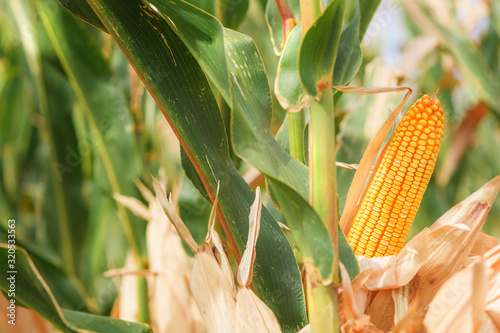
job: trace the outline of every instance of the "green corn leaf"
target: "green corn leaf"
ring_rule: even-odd
[[[70,12],[82,20],[103,31],[106,32],[108,31],[106,29],[98,17],[92,9],[87,2],[83,1],[75,0],[58,0],[60,4],[66,8]]]
[[[104,177],[100,180],[103,186],[108,187],[109,195],[116,193],[129,196],[137,196],[137,191],[133,182],[140,174],[140,167],[134,138],[132,122],[129,109],[119,88],[110,83],[111,72],[107,63],[98,47],[67,11],[52,6],[43,1],[37,3],[47,32],[71,84],[89,130],[84,142],[96,152],[104,171]],[[128,241],[133,251],[139,255],[145,260],[145,224],[130,213],[122,205],[117,204],[118,213],[123,224]]]
[[[217,88],[228,104],[232,106],[231,134],[235,151],[241,158],[245,159],[264,173],[285,183],[306,198],[308,197],[308,174],[307,167],[293,158],[281,148],[274,138],[270,129],[272,110],[272,102],[266,74],[262,60],[254,43],[249,37],[237,32],[223,28],[215,18],[184,2],[177,0],[166,2],[155,0],[149,2],[154,5],[163,16],[168,18],[167,22],[187,46],[202,68]]]
[[[278,9],[277,0],[273,1],[268,1],[266,7],[265,14],[267,25],[269,29],[271,42],[272,42],[274,50],[277,55],[281,54],[284,40],[284,31],[282,19],[280,13]],[[300,4],[299,0],[279,0],[279,2],[283,2],[287,4],[296,21],[300,23]]]
[[[306,33],[301,44],[298,58],[300,79],[307,93],[315,98],[317,98],[321,90],[331,84],[333,72],[342,29],[342,25],[345,7],[345,0],[333,0],[312,25]]]
[[[16,306],[24,306],[28,307],[49,321],[62,331],[67,332],[80,332],[117,333],[122,332],[139,333],[153,332],[147,325],[122,321],[122,320],[85,313],[61,308],[54,295],[27,252],[22,248],[16,245],[15,256],[15,273],[11,273],[11,270],[3,269],[0,272],[0,289],[7,295],[9,300],[14,299]],[[12,251],[7,243],[0,243],[0,258],[3,262],[7,262],[8,257]],[[11,284],[14,281],[15,288],[12,289]],[[14,279],[8,279],[14,277]]]
[[[278,181],[268,178],[268,185],[276,201],[281,208],[287,223],[294,235],[299,235],[299,237],[295,237],[295,241],[300,250],[304,260],[312,261],[314,265],[318,268],[323,278],[328,280],[331,276],[333,257],[333,247],[330,237],[317,213],[314,210],[307,202],[288,187]]]
[[[229,156],[228,145],[223,123],[211,89],[204,74],[195,59],[170,27],[165,19],[150,7],[145,7],[142,1],[92,0],[90,3],[134,67],[146,86],[157,102],[175,131],[191,162],[195,168],[209,196],[213,199],[217,185],[220,181],[220,217],[232,248],[237,256],[241,253],[245,246],[248,228],[247,222],[250,206],[254,198],[253,193],[234,167]],[[262,210],[262,227],[257,246],[253,285],[257,293],[273,310],[285,331],[296,331],[306,324],[304,301],[299,271],[292,251],[285,237],[277,224],[267,210]],[[158,71],[166,74],[161,76],[157,75]],[[153,71],[151,64],[156,64]]]
[[[294,239],[303,256],[303,259],[311,261],[319,270],[323,278],[327,279],[331,278],[333,255],[333,249],[330,237],[319,216],[309,204],[309,203],[285,185],[268,177],[268,184],[273,195],[282,209],[284,215],[288,225],[294,234],[300,235]],[[340,228],[338,234],[338,243],[339,259],[345,266],[350,276],[352,280],[359,272],[357,261],[352,250]]]
[[[275,93],[282,107],[287,110],[292,111],[298,111],[308,106],[310,102],[311,98],[304,89],[300,81],[298,66],[298,54],[302,39],[302,25],[297,25],[292,31],[286,42],[279,61],[275,87]]]
[[[190,49],[208,75],[213,81],[223,96],[230,94],[233,106],[232,121],[232,138],[236,152],[268,176],[292,188],[292,192],[297,193],[305,200],[308,196],[308,172],[305,166],[289,156],[279,145],[272,135],[270,129],[270,115],[272,107],[269,89],[263,65],[254,44],[250,38],[237,32],[227,29],[222,29],[214,19],[200,12],[196,9],[180,2],[175,5],[166,5],[156,0],[152,2],[161,13],[169,18],[171,25]],[[230,74],[231,86],[229,86],[220,73],[225,71],[215,64],[227,63],[227,70]],[[295,225],[291,225],[292,230],[296,236],[296,242],[302,247],[303,238],[300,228],[294,229]],[[209,40],[201,37],[203,33],[213,37],[208,44],[203,44],[199,41]],[[225,48],[221,50],[222,45],[217,39],[223,32]],[[323,225],[321,225],[322,231],[327,235]],[[193,22],[197,22],[202,28],[197,27]],[[308,244],[303,244],[306,251]],[[326,242],[331,242],[327,236]],[[322,260],[315,258],[318,263]]]

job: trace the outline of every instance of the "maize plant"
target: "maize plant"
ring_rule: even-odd
[[[468,14],[463,27],[457,27],[443,2],[312,0],[209,1],[199,0],[5,0],[0,11],[0,276],[1,332],[157,332],[500,332],[500,273],[499,206],[495,199],[500,189],[498,94],[499,7],[494,1]],[[409,38],[397,51],[401,61],[384,61],[386,43],[397,22],[409,24]]]

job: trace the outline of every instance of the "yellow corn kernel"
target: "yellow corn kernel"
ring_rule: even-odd
[[[385,256],[397,254],[402,248],[421,201],[424,192],[430,179],[441,143],[444,123],[443,110],[438,99],[424,95],[416,102],[402,119],[390,141],[387,149],[357,213],[347,238],[356,255],[363,255],[367,257]]]

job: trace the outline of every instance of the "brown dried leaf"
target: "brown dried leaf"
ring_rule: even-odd
[[[140,180],[136,179],[134,182],[136,186],[145,200],[151,203],[155,200],[155,196],[153,194]]]
[[[208,251],[197,253],[190,281],[190,288],[206,327],[207,332],[220,333],[234,333],[236,330],[236,296],[234,288],[228,280],[233,278],[222,271],[216,257]]]
[[[243,288],[238,291],[237,298],[236,320],[237,332],[240,333],[252,333],[256,332],[263,333],[269,332],[270,333],[280,333],[282,332],[278,321],[275,315],[268,307],[268,306],[257,297],[254,292],[246,288]]]
[[[399,75],[404,78],[411,78],[413,73],[419,66],[422,62],[425,57],[432,51],[436,49],[439,44],[439,39],[432,35],[423,35],[415,38],[409,41],[408,45],[404,47],[403,59],[401,64],[399,67]]]
[[[360,271],[367,271],[371,268],[373,272],[368,281],[362,284],[374,290],[402,286],[402,280],[407,280],[417,271],[410,282],[410,292],[409,299],[418,306],[416,312],[421,311],[426,305],[430,303],[437,291],[450,276],[462,268],[486,218],[488,212],[500,188],[500,175],[489,182],[466,199],[451,209],[430,227],[423,230],[408,243],[397,257],[368,258],[360,257]],[[366,313],[370,315],[373,323],[382,330],[389,330],[394,323],[394,304],[390,290],[382,290],[372,293],[369,297]],[[409,264],[402,271],[405,278],[401,279],[397,273],[398,260],[410,260],[414,255],[415,267]],[[420,258],[420,264],[416,257],[415,250]]]
[[[166,195],[160,184],[156,178],[152,177],[153,181],[154,188],[159,202],[165,213],[173,224],[181,238],[182,238],[191,250],[195,253],[199,252],[198,246],[187,227],[178,215],[175,207],[170,197],[167,201]]]
[[[363,256],[357,256],[360,272],[369,272],[370,276],[363,285],[363,287],[369,290],[377,290],[398,288],[407,284],[411,281],[422,265],[422,259],[418,252],[413,247],[406,245],[398,255],[381,257],[367,258]]]
[[[430,332],[498,332],[497,318],[494,312],[498,313],[497,303],[500,298],[500,245],[485,254],[484,261],[481,257],[473,264],[457,273],[444,283],[432,301],[425,317],[424,324]],[[490,313],[489,309],[496,309],[491,312],[493,317]]]
[[[467,148],[474,138],[474,134],[481,121],[488,113],[488,107],[483,103],[481,102],[468,109],[466,114],[453,136],[452,145],[450,149],[447,152],[444,165],[439,171],[437,178],[438,185],[445,186],[454,172],[459,162]]]
[[[396,325],[392,333],[421,333],[425,332],[423,323],[424,315],[424,311],[419,311],[416,303],[414,303],[409,307],[408,311],[400,321]]]
[[[500,244],[500,239],[483,233],[480,233],[475,241],[469,256],[473,256],[482,255],[486,252],[490,250]]]
[[[149,259],[149,269],[157,274],[148,278],[148,288],[150,292],[150,310],[151,324],[155,332],[159,333],[180,332],[205,332],[203,321],[189,289],[189,280],[195,259],[188,256],[183,248],[181,240],[174,227],[165,215],[157,200],[153,196],[153,200],[150,204],[150,215],[154,217],[149,221],[146,235]]]
[[[370,322],[370,316],[365,315],[357,303],[354,290],[347,272],[343,264],[339,262],[339,267],[341,272],[342,282],[342,302],[339,316],[341,325],[341,331],[347,333],[365,332],[374,333],[381,333],[382,331],[376,328],[374,324]]]
[[[452,208],[439,219],[429,228],[425,229],[412,239],[407,245],[412,247],[424,258],[424,262],[417,275],[412,282],[413,288],[413,294],[424,306],[430,302],[441,285],[454,273],[461,269],[485,221],[487,215],[496,196],[500,190],[500,175],[486,184],[466,199]]]
[[[254,203],[252,204],[249,216],[249,232],[247,240],[246,247],[240,262],[237,277],[240,287],[246,287],[250,285],[252,281],[253,270],[253,266],[255,259],[255,249],[260,229],[260,222],[262,206],[260,188],[257,186]]]
[[[139,322],[139,310],[138,303],[139,305],[138,294],[138,280],[139,276],[134,274],[135,275],[123,275],[118,281],[119,298],[117,300],[119,303],[119,319],[135,322]],[[124,268],[128,271],[137,271],[138,269],[134,254],[130,250],[127,254]]]
[[[381,290],[379,291],[371,292],[370,299],[370,303],[366,310],[366,314],[370,316],[373,323],[380,329],[385,332],[390,330],[394,326],[395,308],[394,303],[392,297],[392,290]]]
[[[113,196],[116,201],[117,201],[130,210],[136,216],[145,220],[149,220],[149,217],[150,219],[148,207],[147,207],[139,200],[135,198],[131,197],[125,196],[115,193]]]
[[[498,331],[500,331],[500,298],[489,303],[486,307],[486,312],[487,314],[490,318]]]
[[[402,102],[391,114],[382,126],[366,150],[363,156],[356,172],[348,193],[343,214],[339,222],[343,232],[347,234],[351,226],[359,205],[367,191],[363,192],[364,186],[379,151],[385,139],[397,116],[400,112],[404,104],[410,96],[412,91],[410,87],[367,87],[345,86],[336,86],[335,88],[345,93],[372,94],[387,92],[403,91],[408,90]],[[383,158],[383,152],[375,165],[375,171]],[[371,173],[373,178],[375,173]]]

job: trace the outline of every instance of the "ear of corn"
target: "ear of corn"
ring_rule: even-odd
[[[414,219],[423,195],[432,174],[442,140],[444,121],[442,108],[438,99],[424,95],[416,102],[402,119],[388,145],[387,149],[357,213],[347,238],[356,255],[363,255],[367,257],[384,256],[395,254],[400,251]]]

